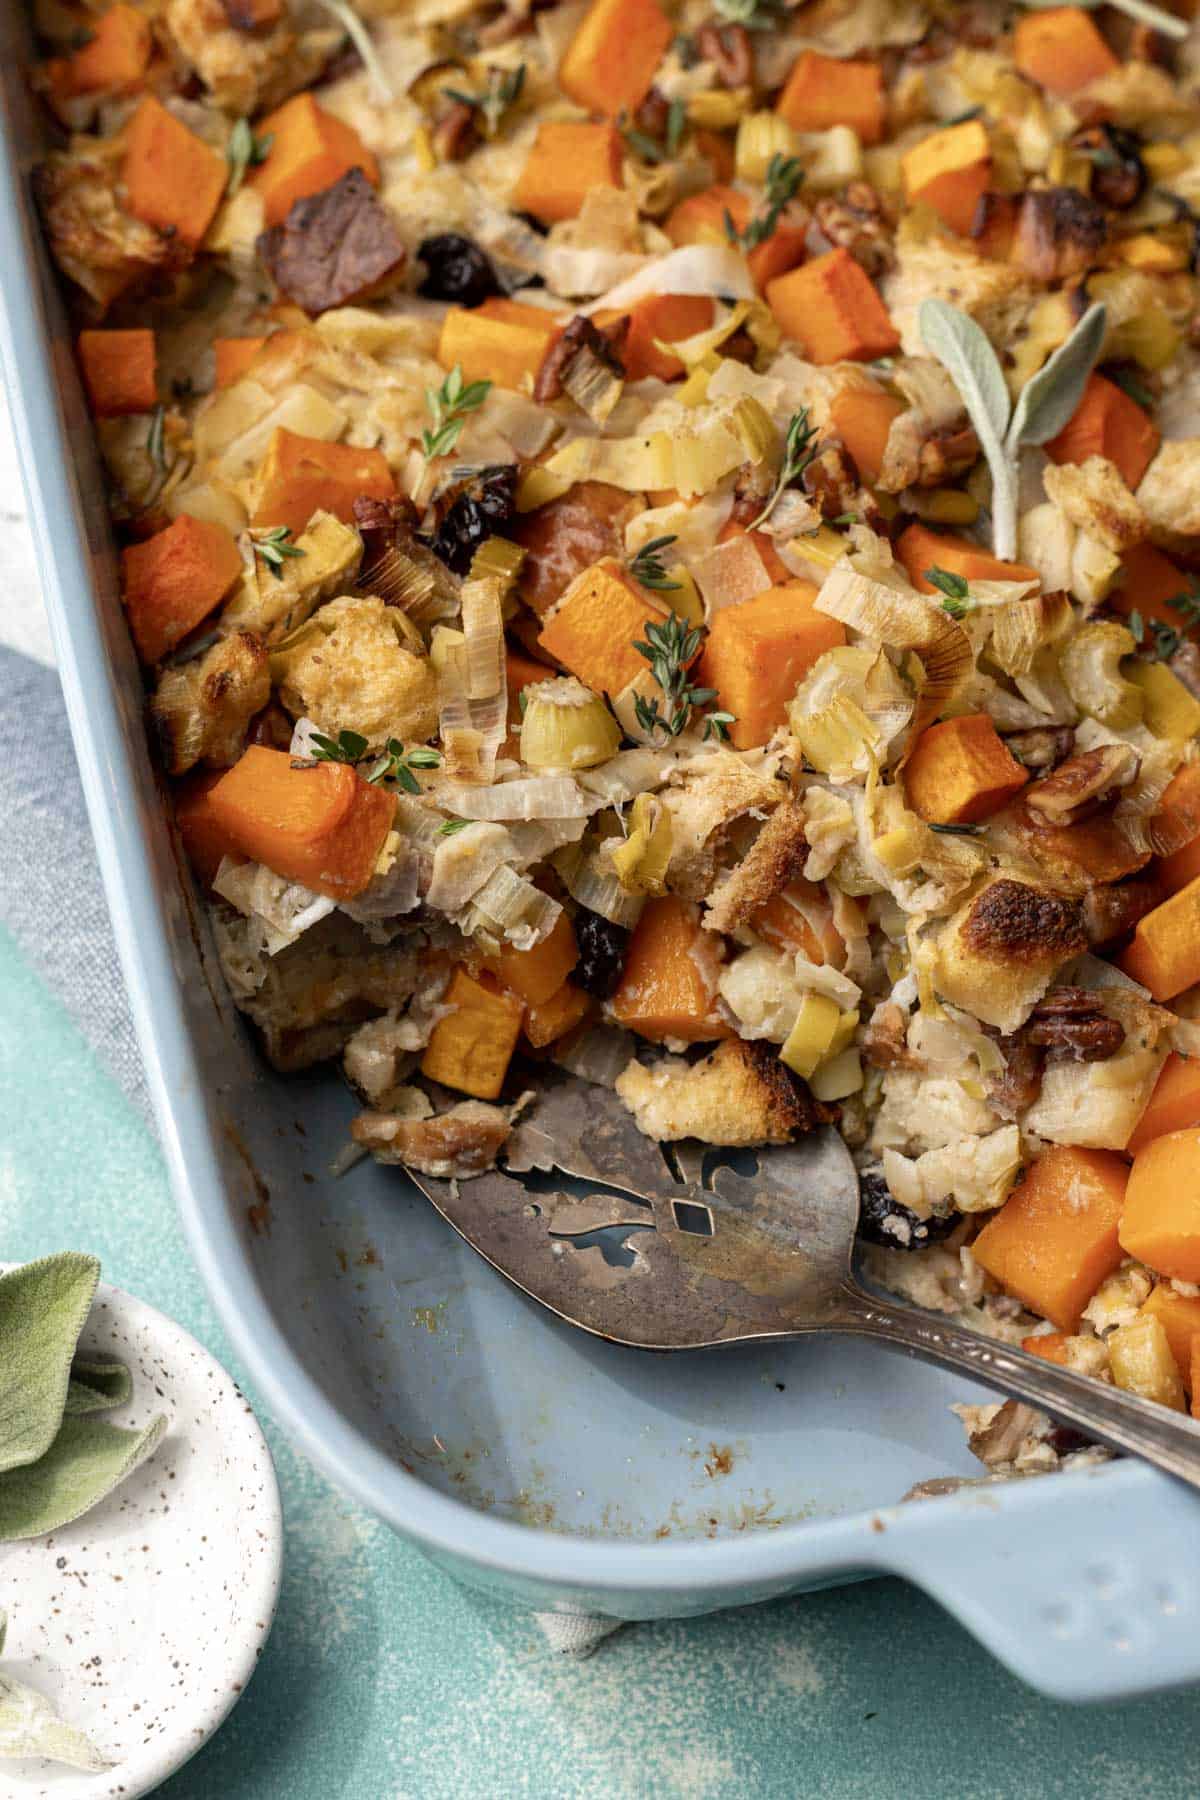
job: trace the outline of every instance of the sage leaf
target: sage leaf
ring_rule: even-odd
[[[1180,40],[1187,36],[1189,28],[1188,20],[1172,14],[1146,0],[1074,0],[1075,4],[1086,10],[1095,10],[1102,4],[1109,4],[1117,11],[1167,36]],[[1062,0],[1025,0],[1025,4],[1032,10],[1042,10],[1059,6]]]
[[[38,1462],[49,1452],[64,1414],[73,1355],[99,1281],[100,1266],[96,1258],[66,1252],[25,1265],[0,1276],[0,1367],[5,1371],[0,1397],[0,1475]]]
[[[0,1670],[0,1758],[18,1759],[40,1757],[91,1773],[100,1773],[114,1766],[95,1748],[84,1734],[61,1719],[52,1704],[35,1689]]]
[[[89,1511],[153,1453],[167,1429],[166,1417],[160,1413],[142,1430],[121,1429],[89,1413],[67,1411],[49,1450],[36,1463],[0,1476],[0,1543],[20,1540],[57,1530]]]
[[[1015,557],[1017,542],[1017,482],[1015,465],[1004,444],[1011,416],[1011,404],[1003,372],[993,347],[980,326],[968,314],[940,299],[930,298],[922,302],[918,317],[924,347],[946,368],[956,386],[985,455],[992,477],[992,521],[994,554],[1007,561]]]
[[[1006,446],[1014,457],[1021,445],[1041,445],[1058,435],[1075,413],[1088,380],[1100,356],[1107,331],[1107,310],[1103,303],[1092,304],[1070,335],[1021,390],[1007,435]]]
[[[998,358],[985,332],[970,315],[940,299],[930,298],[922,302],[919,312],[920,333],[927,350],[941,362],[953,379],[982,443],[988,432],[1001,443],[1009,423],[1011,405],[1007,386]]]

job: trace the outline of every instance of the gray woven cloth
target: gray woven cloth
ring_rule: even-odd
[[[152,1123],[148,1092],[103,893],[57,674],[18,652],[0,647],[0,923],[14,936],[29,961],[75,1019],[97,1055],[147,1120]]]

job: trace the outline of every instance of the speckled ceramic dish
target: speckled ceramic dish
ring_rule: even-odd
[[[224,1720],[252,1675],[272,1623],[282,1571],[282,1523],[277,1483],[268,1447],[252,1411],[229,1375],[188,1333],[156,1310],[117,1289],[101,1285],[80,1348],[123,1360],[133,1376],[133,1400],[110,1418],[119,1425],[141,1425],[156,1412],[166,1412],[169,1428],[155,1455],[84,1519],[57,1533],[0,1549],[0,1605],[9,1615],[5,1670],[45,1695],[115,1765],[105,1773],[88,1774],[34,1759],[0,1763],[0,1791],[7,1800],[127,1800],[151,1793],[196,1752]]]

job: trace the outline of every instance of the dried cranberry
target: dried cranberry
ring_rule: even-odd
[[[606,999],[613,993],[621,978],[629,937],[628,930],[581,906],[575,917],[575,931],[580,958],[573,973],[575,983],[597,999]]]
[[[466,575],[469,571],[475,552],[487,538],[503,530],[515,514],[515,496],[518,474],[515,464],[481,469],[458,489],[441,518],[431,542],[433,553],[457,575]]]
[[[940,1241],[949,1235],[959,1222],[954,1213],[945,1218],[920,1219],[912,1210],[895,1199],[881,1174],[869,1171],[861,1177],[859,1234],[865,1241],[891,1249],[916,1250]]]
[[[456,233],[445,233],[428,237],[420,243],[418,254],[429,270],[418,290],[422,296],[453,302],[467,308],[477,307],[489,298],[501,294],[502,290],[491,261],[483,250],[469,237]]]

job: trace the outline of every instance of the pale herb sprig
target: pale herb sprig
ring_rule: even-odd
[[[461,364],[455,364],[439,389],[427,388],[425,398],[432,420],[432,429],[426,428],[422,434],[422,448],[427,462],[450,453],[457,445],[467,415],[481,407],[491,390],[492,382],[486,378],[464,385]]]
[[[480,94],[448,87],[442,90],[445,96],[469,107],[480,114],[483,120],[485,133],[488,137],[495,137],[506,110],[518,101],[524,89],[526,78],[526,65],[522,63],[514,70],[489,69],[487,75],[487,88]]]
[[[248,119],[242,117],[233,125],[226,147],[226,155],[230,170],[225,191],[230,198],[240,190],[248,168],[260,166],[266,159],[273,144],[273,133],[260,138],[256,136]]]
[[[256,557],[263,561],[277,579],[281,577],[285,559],[303,558],[307,552],[291,541],[293,535],[291,527],[281,525],[264,531],[250,533],[250,539]]]
[[[146,453],[154,465],[164,475],[168,468],[165,437],[165,407],[159,403],[152,413],[145,444]]]
[[[968,581],[961,575],[936,565],[924,571],[924,579],[933,584],[942,593],[942,608],[952,619],[961,620],[972,609],[973,603],[970,598]]]
[[[399,739],[387,739],[385,751],[374,759],[373,766],[364,772],[365,779],[372,785],[397,785],[414,796],[422,791],[413,770],[438,768],[441,764],[441,753],[428,747],[416,747],[406,751]],[[311,735],[312,759],[359,766],[369,754],[369,740],[361,734],[343,728],[335,739],[315,732]]]
[[[939,298],[924,299],[919,310],[920,333],[926,350],[944,366],[953,381],[977,436],[992,477],[991,509],[993,550],[1001,560],[1013,561],[1017,548],[1018,485],[1017,466],[1020,449],[1027,445],[1043,445],[1058,434],[1073,415],[1103,348],[1108,315],[1102,302],[1091,306],[1066,340],[1026,384],[1013,404],[997,353],[980,325],[969,314]]]
[[[628,563],[629,572],[640,586],[657,591],[679,591],[683,585],[679,582],[671,579],[662,560],[662,552],[677,541],[675,533],[655,537],[648,541]]]
[[[1145,618],[1138,608],[1132,609],[1127,616],[1126,624],[1138,647],[1138,653],[1146,660],[1168,661],[1189,639],[1190,634],[1200,622],[1200,579],[1192,576],[1189,588],[1172,597],[1166,603],[1181,618],[1182,630],[1162,620]]]
[[[756,530],[767,520],[785,489],[801,478],[817,454],[816,429],[810,422],[808,406],[803,406],[790,419],[785,438],[783,461],[773,490],[762,510],[747,528],[750,532]]]
[[[777,153],[772,154],[765,176],[765,210],[751,219],[743,231],[739,231],[728,208],[724,213],[724,227],[727,236],[733,247],[751,251],[771,237],[777,226],[782,211],[794,199],[805,179],[805,172],[798,158]]]
[[[1074,0],[1083,10],[1092,10],[1103,4],[1111,4],[1115,10],[1167,36],[1180,40],[1187,36],[1189,27],[1186,19],[1176,16],[1147,0]],[[1061,0],[1023,0],[1031,10],[1040,10],[1058,5]]]
[[[474,821],[459,817],[451,817],[442,821],[438,828],[436,836],[444,837],[455,835],[467,828]]]
[[[665,703],[665,712],[657,699],[635,696],[635,715],[641,728],[651,735],[662,731],[668,737],[678,737],[688,725],[692,712],[716,698],[716,689],[692,686],[688,668],[700,647],[701,632],[673,613],[667,620],[646,622],[646,641],[634,641],[633,647],[648,661]],[[704,739],[728,740],[728,725],[734,722],[734,715],[726,712],[705,714]]]

